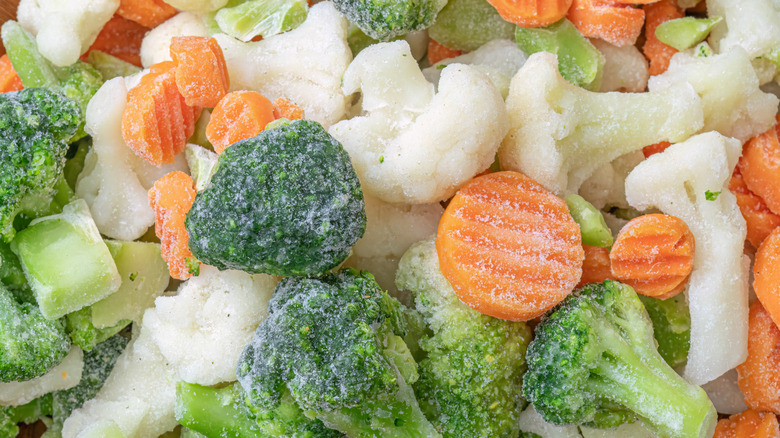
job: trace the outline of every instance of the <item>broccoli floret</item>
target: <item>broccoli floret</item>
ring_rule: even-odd
[[[518,433],[518,418],[524,403],[521,398],[522,375],[525,370],[524,354],[530,338],[530,331],[524,323],[506,321],[481,314],[462,303],[440,271],[434,243],[432,239],[414,244],[400,260],[396,278],[398,287],[412,292],[417,310],[421,313],[432,334],[420,339],[420,345],[428,356],[420,362],[419,371],[420,379],[413,385],[422,410],[445,437],[516,437]]]
[[[207,436],[250,438],[260,436],[272,438],[335,438],[343,435],[338,432],[327,428],[321,421],[308,419],[287,392],[282,396],[279,406],[270,411],[253,409],[245,402],[246,396],[241,386],[237,383],[218,389],[203,386],[182,381],[177,384],[176,415],[177,421],[189,429]]]
[[[17,257],[11,250],[9,245],[0,239],[0,281],[13,295],[18,302],[35,304],[35,300],[34,296],[27,282],[20,262]]]
[[[86,352],[93,350],[98,345],[106,342],[131,323],[131,320],[120,320],[113,326],[102,328],[98,328],[92,323],[92,307],[86,307],[65,316],[66,325],[66,329],[73,343]]]
[[[13,295],[4,286],[0,285],[0,382],[23,381],[32,379],[43,375],[51,368],[60,363],[70,350],[70,341],[61,320],[46,320],[34,304],[26,303],[20,303],[14,300]]]
[[[52,394],[47,394],[26,404],[18,406],[10,406],[4,407],[0,406],[0,437],[18,437],[20,430],[18,426],[19,423],[30,424],[34,423],[41,417],[51,415],[52,411]]]
[[[371,274],[349,269],[317,278],[286,278],[280,282],[269,305],[269,316],[259,326],[252,341],[244,350],[237,366],[238,379],[248,395],[248,402],[257,409],[272,410],[279,407],[286,389],[304,412],[321,420],[327,426],[353,437],[433,437],[440,436],[421,412],[410,384],[417,379],[416,363],[402,338],[406,333],[405,307],[381,289]]]
[[[406,34],[412,31],[425,29],[433,23],[439,11],[447,4],[447,0],[335,0],[334,5],[348,20],[360,28],[366,35],[381,41],[388,41],[394,37]]]
[[[690,336],[691,322],[689,309],[684,294],[679,294],[673,297],[663,300],[646,296],[639,296],[644,305],[653,324],[653,332],[658,345],[658,352],[671,367],[676,368],[686,363],[690,344]]]
[[[622,422],[630,422],[635,416],[661,437],[712,437],[717,419],[715,408],[702,389],[684,380],[670,368],[656,350],[652,325],[643,305],[631,287],[609,280],[601,284],[591,283],[567,298],[536,327],[534,340],[530,343],[526,357],[528,369],[523,382],[523,394],[546,421],[556,424],[577,424],[590,423],[600,427],[615,426]]]
[[[351,248],[365,230],[366,216],[363,196],[359,181],[348,156],[340,144],[317,123],[309,120],[297,120],[262,132],[258,136],[232,144],[219,157],[216,170],[208,186],[198,194],[186,219],[186,227],[189,233],[189,248],[200,261],[221,269],[237,269],[252,273],[264,273],[286,276],[319,274],[333,268],[346,259]]]

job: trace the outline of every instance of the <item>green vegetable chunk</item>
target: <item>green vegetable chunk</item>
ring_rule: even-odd
[[[404,35],[412,31],[426,29],[433,23],[440,10],[447,4],[447,0],[335,0],[334,5],[349,21],[357,26],[367,35],[377,40],[386,41],[398,36]]]
[[[52,395],[48,394],[31,401],[26,404],[18,406],[0,406],[0,437],[17,437],[20,432],[18,425],[20,423],[30,424],[34,423],[41,417],[51,415],[52,411]]]
[[[712,437],[717,419],[715,408],[702,389],[689,383],[672,370],[656,350],[651,320],[636,293],[628,286],[609,280],[601,284],[594,283],[587,285],[564,300],[536,327],[534,340],[530,343],[526,357],[528,369],[523,382],[523,394],[546,421],[556,424],[592,424],[598,427],[612,427],[639,419],[660,437]]]
[[[249,0],[235,6],[222,8],[215,14],[215,19],[221,31],[244,42],[250,41],[258,35],[266,38],[295,28],[305,20],[307,15],[308,5],[305,0]]]
[[[357,176],[343,147],[317,123],[309,120],[297,120],[229,146],[221,155],[209,185],[198,194],[186,219],[190,249],[198,260],[221,269],[239,269],[247,272],[289,276],[320,274],[336,266],[346,259],[352,246],[364,233],[366,218],[363,196]]]
[[[120,320],[114,326],[102,328],[97,328],[92,321],[91,316],[91,307],[86,307],[65,316],[66,325],[66,329],[73,343],[86,352],[93,350],[95,346],[105,341],[118,333],[132,321],[128,320]]]
[[[450,0],[444,8],[438,14],[434,23],[428,30],[429,36],[439,43],[449,48],[466,51],[473,51],[486,43],[495,39],[512,39],[515,31],[515,25],[502,19],[494,7],[485,0]]]
[[[605,248],[611,247],[614,241],[611,231],[606,224],[604,217],[599,210],[579,195],[573,194],[568,194],[564,199],[571,215],[580,227],[582,238],[582,242],[587,245]]]
[[[105,81],[122,76],[130,76],[141,72],[142,70],[138,67],[121,59],[104,52],[97,50],[91,50],[88,55],[88,63],[95,67]]]
[[[663,43],[681,51],[686,50],[705,40],[714,26],[722,21],[722,17],[707,18],[685,17],[666,21],[657,26],[655,31],[656,37]]]
[[[646,309],[654,327],[654,336],[658,344],[658,352],[671,367],[675,368],[686,363],[690,344],[690,315],[684,294],[679,294],[673,297],[663,300],[645,296],[639,296]]]

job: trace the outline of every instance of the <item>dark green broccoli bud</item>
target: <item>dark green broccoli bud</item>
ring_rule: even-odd
[[[70,350],[70,341],[61,320],[46,320],[34,304],[26,303],[21,304],[14,300],[13,295],[5,287],[0,285],[0,381],[4,382],[29,380],[43,375],[50,369],[60,363]]]
[[[427,29],[434,21],[439,11],[447,4],[447,0],[335,0],[334,5],[347,19],[358,27],[367,35],[377,40],[387,41],[397,36],[404,35],[412,31]]]
[[[8,406],[4,407],[0,406],[0,437],[19,437],[20,429],[17,425],[21,423],[30,424],[35,423],[39,418],[51,415],[52,411],[52,394],[47,394],[43,396],[33,400],[26,404],[18,406]]]
[[[355,171],[344,148],[317,123],[309,120],[297,120],[229,146],[221,155],[209,185],[198,194],[186,219],[186,227],[189,233],[189,248],[200,261],[221,269],[239,269],[247,272],[291,276],[320,274],[335,267],[348,257],[351,248],[365,231],[366,215],[362,191]]]
[[[449,0],[446,5],[438,14],[435,22],[428,30],[429,36],[437,42],[449,48],[458,50],[473,51],[488,42],[497,39],[513,39],[515,25],[504,20],[493,6],[485,0]]]
[[[640,298],[646,309],[654,327],[654,336],[658,344],[658,352],[670,366],[674,368],[684,365],[687,361],[688,352],[690,345],[690,314],[684,294],[680,294],[664,300],[640,295]]]
[[[13,295],[18,302],[35,304],[35,299],[33,294],[28,284],[18,257],[14,254],[8,244],[0,240],[0,281]]]
[[[238,380],[247,393],[249,403],[258,409],[271,410],[278,408],[287,389],[302,411],[319,419],[327,426],[351,436],[416,437],[435,437],[439,435],[420,410],[410,384],[417,379],[416,364],[402,337],[406,335],[406,312],[405,307],[381,289],[371,274],[348,269],[337,273],[327,274],[320,278],[286,278],[280,282],[269,305],[269,316],[259,326],[252,341],[244,350],[237,366]]]
[[[717,420],[716,411],[703,389],[687,382],[670,368],[656,350],[652,323],[636,293],[629,286],[613,281],[606,281],[602,284],[591,283],[565,299],[536,327],[534,339],[529,346],[526,358],[528,365],[523,384],[523,394],[546,421],[556,424],[577,424],[592,423],[599,427],[612,426],[619,421],[630,421],[634,416],[661,437],[711,437]]]
[[[439,269],[438,259],[433,239],[414,244],[400,260],[396,280],[399,289],[412,291],[416,308],[422,315],[431,332],[418,342],[428,356],[419,363],[419,380],[413,385],[422,410],[444,437],[516,437],[518,433],[518,417],[524,404],[521,398],[522,376],[525,370],[525,351],[530,339],[530,331],[524,323],[501,320],[479,313],[461,302]]]

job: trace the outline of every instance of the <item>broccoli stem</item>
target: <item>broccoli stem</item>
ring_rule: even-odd
[[[59,82],[57,75],[47,60],[38,52],[36,40],[16,21],[7,21],[2,27],[2,40],[15,71],[19,76],[25,88],[42,87],[49,87]]]
[[[212,388],[180,381],[177,385],[175,414],[178,422],[189,429],[208,436],[217,436],[227,438],[252,438],[258,436],[259,432],[256,424],[250,417],[240,392],[236,390],[234,385],[219,389]]]

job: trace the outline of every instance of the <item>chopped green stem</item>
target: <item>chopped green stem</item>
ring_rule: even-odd
[[[294,28],[301,24],[306,19],[308,7],[306,0],[249,0],[234,7],[222,8],[215,16],[216,22],[221,30],[227,34],[246,42],[259,35],[266,38]]]
[[[614,241],[611,231],[608,227],[601,212],[579,195],[571,194],[564,198],[571,215],[580,227],[582,238],[582,242],[587,245],[605,248],[611,247]]]
[[[35,39],[15,21],[7,21],[2,27],[2,38],[4,46],[15,70],[26,88],[41,87],[49,87],[58,83],[57,75],[47,60],[39,53]]]
[[[236,384],[220,389],[215,389],[182,381],[177,384],[175,413],[177,421],[184,426],[192,430],[208,436],[231,438],[250,438],[259,436],[259,430],[256,424],[249,416],[248,410],[244,406],[244,401],[241,392],[236,390]]]
[[[706,39],[713,27],[722,21],[722,17],[707,18],[683,17],[684,18],[675,19],[664,22],[657,27],[655,33],[657,38],[663,43],[681,51],[692,47]]]

